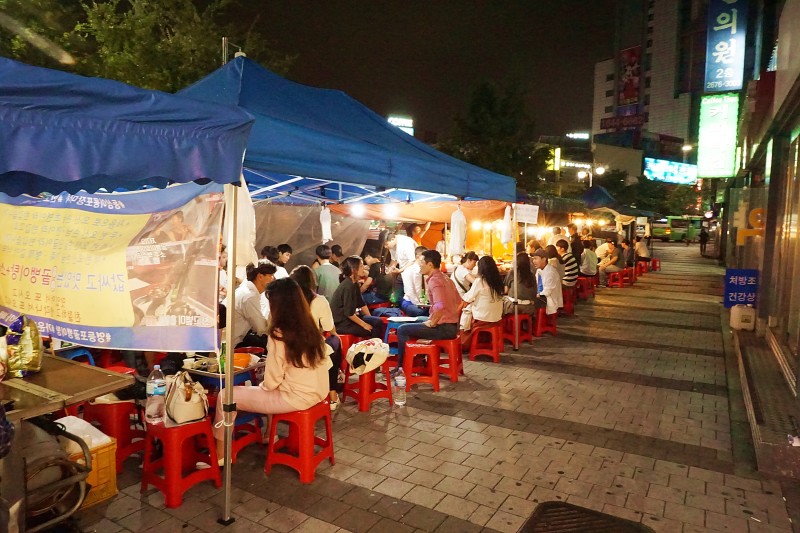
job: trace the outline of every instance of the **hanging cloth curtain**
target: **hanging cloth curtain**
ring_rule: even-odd
[[[453,213],[451,216],[451,224],[450,243],[448,250],[451,257],[455,255],[462,255],[465,251],[465,247],[467,224],[466,218],[459,206]]]

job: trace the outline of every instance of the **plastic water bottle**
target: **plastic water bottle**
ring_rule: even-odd
[[[164,422],[165,412],[166,379],[160,368],[160,365],[154,365],[153,370],[148,377],[146,384],[146,396],[147,394],[145,413],[147,423],[156,424]]]
[[[395,387],[393,397],[395,405],[402,406],[406,404],[406,376],[405,376],[402,368],[399,368],[395,376]]]

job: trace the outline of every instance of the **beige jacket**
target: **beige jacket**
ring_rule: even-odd
[[[286,358],[286,348],[284,343],[276,340],[270,335],[267,345],[268,356],[266,362],[264,380],[260,386],[265,390],[278,390],[285,401],[298,410],[308,409],[325,399],[329,392],[329,382],[328,371],[332,364],[331,360],[328,356],[316,368],[296,368]]]

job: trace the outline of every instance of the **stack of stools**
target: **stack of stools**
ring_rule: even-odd
[[[592,278],[586,277],[579,277],[577,281],[576,288],[576,293],[577,297],[584,300],[588,300],[589,296],[594,297],[595,295],[594,284]]]
[[[438,365],[439,373],[447,375],[451,382],[457,382],[459,374],[464,375],[464,370],[462,356],[461,340],[459,336],[453,339],[435,340],[431,342],[440,349],[440,357]]]
[[[533,321],[530,315],[525,313],[517,313],[517,323],[519,331],[519,342],[528,342],[532,341],[533,335]],[[515,339],[514,327],[515,323],[513,314],[510,314],[503,317],[503,335],[504,341],[507,341],[513,344]]]
[[[473,333],[470,348],[469,359],[473,361],[480,356],[489,356],[494,362],[499,363],[500,357],[500,353],[503,348],[503,333],[501,324],[475,327]]]
[[[392,404],[391,386],[389,382],[390,368],[390,362],[388,358],[380,367],[388,383],[381,383],[376,380],[376,369],[364,373],[358,376],[358,381],[351,383],[350,378],[351,374],[349,365],[347,365],[345,381],[342,396],[343,403],[348,396],[355,399],[358,403],[359,411],[366,412],[370,410],[371,403],[378,399],[385,398]]]
[[[555,336],[556,336],[556,323],[557,313],[548,315],[545,307],[537,309],[537,312],[534,333],[535,337],[541,337],[544,333],[548,332]]]
[[[272,415],[268,441],[269,442],[264,471],[268,476],[274,464],[282,464],[294,469],[299,473],[301,483],[308,484],[314,481],[316,468],[324,459],[328,459],[332,466],[335,462],[332,436],[331,413],[329,401],[325,400],[307,410]],[[277,426],[281,421],[289,424],[289,431],[287,437],[276,440]],[[315,436],[315,427],[318,420],[325,418],[326,439]],[[315,452],[315,446],[319,446],[320,450]]]
[[[403,370],[406,377],[406,390],[410,392],[412,385],[426,383],[431,384],[434,390],[438,392],[440,388],[439,377],[440,348],[432,343],[407,342],[405,348],[403,366]],[[419,363],[424,360],[424,364]]]
[[[142,475],[141,492],[145,492],[149,484],[153,485],[164,494],[166,508],[175,508],[181,505],[185,491],[194,485],[205,480],[212,480],[218,489],[222,486],[211,423],[208,417],[196,422],[167,427],[163,424],[148,424],[146,430],[144,463]],[[153,458],[156,439],[162,443],[163,455],[159,458]],[[196,469],[197,462],[207,463],[209,468]],[[163,476],[157,472],[163,469]]]
[[[114,403],[89,403],[84,406],[83,417],[86,422],[98,424],[102,432],[116,439],[116,462],[117,474],[122,472],[124,460],[131,455],[145,449],[145,431],[131,428],[131,417],[139,418],[139,408],[134,402],[123,401]]]
[[[613,272],[607,273],[607,287],[613,287],[624,288],[623,278],[623,274],[622,270],[617,272]]]
[[[660,259],[652,258],[651,259],[650,263],[651,269],[651,271],[660,271],[661,269],[661,263]]]

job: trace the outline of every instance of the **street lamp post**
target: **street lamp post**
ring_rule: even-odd
[[[599,166],[593,169],[583,170],[579,171],[577,175],[579,179],[584,180],[588,175],[589,181],[589,188],[593,187],[593,175],[602,176],[605,172],[605,167]]]
[[[693,147],[691,144],[684,144],[681,149],[683,153],[683,162],[687,164],[688,157],[690,152],[692,151]]]

